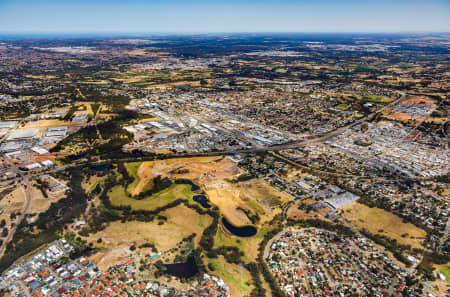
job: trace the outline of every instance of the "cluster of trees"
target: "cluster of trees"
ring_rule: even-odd
[[[277,234],[282,231],[282,219],[280,215],[276,215],[270,224],[275,227],[271,230],[266,233],[262,241],[259,246],[258,250],[257,267],[262,274],[265,280],[269,285],[273,297],[285,297],[286,295],[279,286],[277,281],[271,272],[264,259],[264,251],[266,246],[270,240]],[[253,296],[258,296],[260,295],[255,295],[252,291]]]
[[[373,234],[368,231],[362,228],[361,232],[362,234],[370,239],[376,243],[381,245],[393,253],[394,257],[405,264],[405,265],[409,266],[412,264],[407,258],[404,254],[407,251],[411,250],[411,246],[409,245],[403,245],[398,243],[396,239],[393,239],[380,234]]]
[[[422,259],[417,268],[418,272],[420,273],[426,278],[432,281],[433,281],[437,278],[436,277],[434,273],[435,269],[435,264],[441,265],[446,264],[450,262],[450,256],[447,254],[441,254],[434,252],[432,253],[425,253]]]
[[[80,237],[76,237],[74,233],[67,233],[64,237],[74,248],[75,249],[71,252],[70,257],[73,260],[79,258],[79,257],[88,255],[94,253],[97,249],[93,247],[93,243],[88,243]]]
[[[212,212],[213,221],[208,227],[204,229],[201,239],[199,243],[200,247],[206,251],[207,253],[213,250],[214,242],[214,237],[217,232],[218,225],[219,221],[219,216],[218,212]]]
[[[105,122],[97,124],[96,126],[90,125],[83,128],[61,140],[56,146],[51,149],[52,152],[59,151],[68,146],[81,143],[86,144],[88,149],[86,153],[89,155],[104,155],[105,158],[114,158],[121,154],[123,145],[129,142],[133,139],[133,134],[123,129],[122,130],[122,125],[139,116],[135,113],[127,110],[122,110],[119,115]]]
[[[4,271],[15,261],[19,258],[43,245],[58,239],[63,230],[63,226],[72,222],[83,213],[87,205],[87,197],[81,185],[83,178],[83,173],[81,168],[74,168],[69,171],[70,179],[68,184],[69,190],[67,197],[51,204],[47,211],[40,214],[36,222],[29,224],[23,221],[19,225],[11,241],[9,242],[3,257],[0,260],[0,271]]]
[[[255,178],[255,175],[246,173],[244,173],[240,175],[234,179],[233,179],[229,182],[236,183],[247,181],[252,179]]]
[[[109,199],[108,194],[111,188],[118,183],[113,179],[108,179],[103,184],[99,197],[102,202],[101,206],[93,210],[94,212],[90,219],[88,233],[93,232],[97,232],[105,228],[107,223],[113,221],[121,220],[122,222],[136,220],[149,222],[159,217],[163,221],[164,217],[158,214],[164,211],[182,204],[200,214],[207,214],[214,218],[218,217],[217,208],[205,210],[196,204],[191,204],[184,199],[177,199],[165,205],[152,210],[134,210],[128,205],[123,205],[117,206],[113,205]],[[125,167],[121,163],[118,166],[119,171],[124,174],[123,177],[122,182],[126,184],[129,177]],[[218,221],[214,224],[217,225]]]
[[[259,263],[251,262],[247,264],[246,263],[245,267],[250,273],[251,275],[254,288],[250,293],[249,297],[253,297],[266,296],[266,291],[263,286],[260,276],[260,272],[261,270],[258,264]]]
[[[36,185],[36,186],[41,192],[43,196],[43,197],[48,198],[48,195],[46,189],[47,189],[49,185],[48,186],[48,182],[44,181],[42,181],[39,179],[38,178]]]
[[[140,200],[159,192],[167,188],[172,185],[172,181],[168,178],[163,178],[159,175],[153,179],[153,187],[150,189],[133,196],[134,199],[136,199]],[[129,175],[128,171],[125,167],[123,162],[120,162],[117,167],[119,172],[122,176],[122,182],[121,182],[125,189],[127,189],[129,184],[130,184],[134,181],[133,177]],[[129,195],[128,191],[126,195]]]
[[[153,179],[153,185],[151,189],[142,192],[137,195],[133,196],[133,198],[140,200],[159,192],[171,186],[172,185],[172,181],[168,178],[167,177],[163,178],[159,175]]]
[[[71,120],[74,114],[78,109],[78,108],[74,103],[69,110],[63,118],[64,121],[68,121]]]
[[[238,264],[242,263],[242,258],[244,255],[244,253],[234,246],[222,246],[208,251],[207,250],[207,254],[209,258],[217,258],[218,255],[222,255],[228,263],[234,264]]]
[[[328,230],[346,236],[355,236],[356,234],[353,230],[346,226],[339,224],[337,224],[326,221],[319,219],[314,219],[298,220],[288,219],[287,221],[287,225],[290,226],[294,226],[298,227],[303,228],[313,227]]]
[[[101,105],[98,103],[92,103],[91,106],[91,108],[93,112],[94,116],[96,116],[99,109]]]
[[[260,220],[260,218],[257,212],[253,213],[248,209],[246,209],[240,206],[236,209],[239,210],[246,214],[246,215],[252,223],[253,224],[255,224],[259,222]]]

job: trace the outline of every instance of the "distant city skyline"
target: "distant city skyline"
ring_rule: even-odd
[[[252,0],[242,1],[233,0],[227,1],[202,0],[182,1],[161,0],[155,1],[131,0],[126,1],[110,0],[80,0],[76,1],[56,0],[0,0],[0,33],[22,34],[27,33],[158,33],[237,32],[385,32],[450,32],[450,0],[435,0],[423,1],[413,0],[379,1],[334,0],[296,1],[282,0],[256,1]]]

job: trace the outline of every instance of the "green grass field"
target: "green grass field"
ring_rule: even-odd
[[[143,163],[141,162],[131,162],[129,163],[124,163],[124,165],[127,170],[129,175],[133,177],[136,177],[137,171],[140,166]]]
[[[194,194],[190,189],[191,185],[172,184],[171,186],[155,194],[140,200],[134,199],[127,196],[124,188],[120,184],[112,188],[109,194],[110,199],[112,204],[116,206],[124,206],[128,205],[134,210],[153,210],[157,208],[168,204],[180,198],[185,199],[191,201]]]
[[[110,174],[110,175],[95,182],[91,185],[89,187],[87,192],[89,193],[93,191],[96,188],[97,184],[102,184],[108,180],[113,180],[120,176],[119,175],[115,170],[114,172]]]
[[[263,216],[266,215],[266,211],[265,210],[257,201],[249,199],[250,200],[245,200],[245,203],[256,212],[259,216]]]
[[[124,163],[124,165],[128,173],[131,177],[134,177],[134,179],[132,183],[128,185],[127,189],[128,193],[132,192],[136,186],[139,182],[139,178],[137,177],[137,173],[138,169],[142,163],[143,162],[132,162],[128,163]]]
[[[450,265],[447,265],[445,266],[440,269],[440,273],[442,273],[445,277],[447,281],[447,283],[450,283]]]
[[[264,237],[273,227],[265,225],[260,228],[255,236],[246,238],[240,238],[235,236],[231,236],[225,233],[219,228],[217,231],[214,241],[214,247],[217,248],[221,246],[234,246],[244,253],[243,260],[247,263],[255,261],[257,257],[258,253],[258,249],[259,245],[264,238]]]
[[[344,111],[349,109],[351,107],[347,104],[340,104],[336,106],[336,108]]]
[[[363,99],[365,101],[377,103],[389,103],[395,100],[393,99],[395,98],[391,98],[382,96],[368,95],[369,96],[364,96]]]
[[[232,290],[233,296],[248,296],[251,289],[248,283],[247,284],[248,280],[251,280],[251,276],[249,272],[244,268],[242,268],[242,274],[239,265],[231,264],[227,263],[223,257],[224,256],[220,256],[214,259],[208,258],[208,262],[213,266],[214,270],[214,274],[218,275],[225,280],[225,282],[231,286]]]

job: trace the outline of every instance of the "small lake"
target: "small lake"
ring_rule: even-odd
[[[167,274],[172,275],[177,277],[186,278],[192,277],[198,273],[198,268],[196,264],[195,259],[192,255],[191,257],[189,257],[186,263],[165,264]]]
[[[202,207],[206,208],[210,208],[211,206],[208,199],[205,195],[195,195],[194,197],[193,195],[193,200],[197,202],[202,205]]]
[[[86,153],[81,153],[83,154],[76,155],[72,155],[68,156],[68,159],[74,161],[74,160],[78,160],[86,157]]]
[[[100,171],[109,170],[113,168],[113,166],[109,164],[105,165],[102,165],[91,167],[91,170],[98,171]]]
[[[257,233],[257,229],[253,226],[249,225],[241,227],[239,227],[235,226],[228,221],[224,216],[222,220],[223,225],[228,231],[234,235],[241,237],[249,237],[253,236]]]
[[[200,189],[200,187],[192,182],[191,180],[187,179],[176,179],[175,182],[177,184],[187,184],[191,185],[191,191],[196,191]]]
[[[177,89],[182,89],[182,90],[191,88],[191,86],[187,85],[179,85],[174,87]]]

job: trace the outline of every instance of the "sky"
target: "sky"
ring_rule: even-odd
[[[248,0],[230,0],[226,1],[204,0],[69,0],[0,0],[0,33],[159,33],[245,32],[450,32],[450,0],[285,0],[268,0],[264,1]]]

